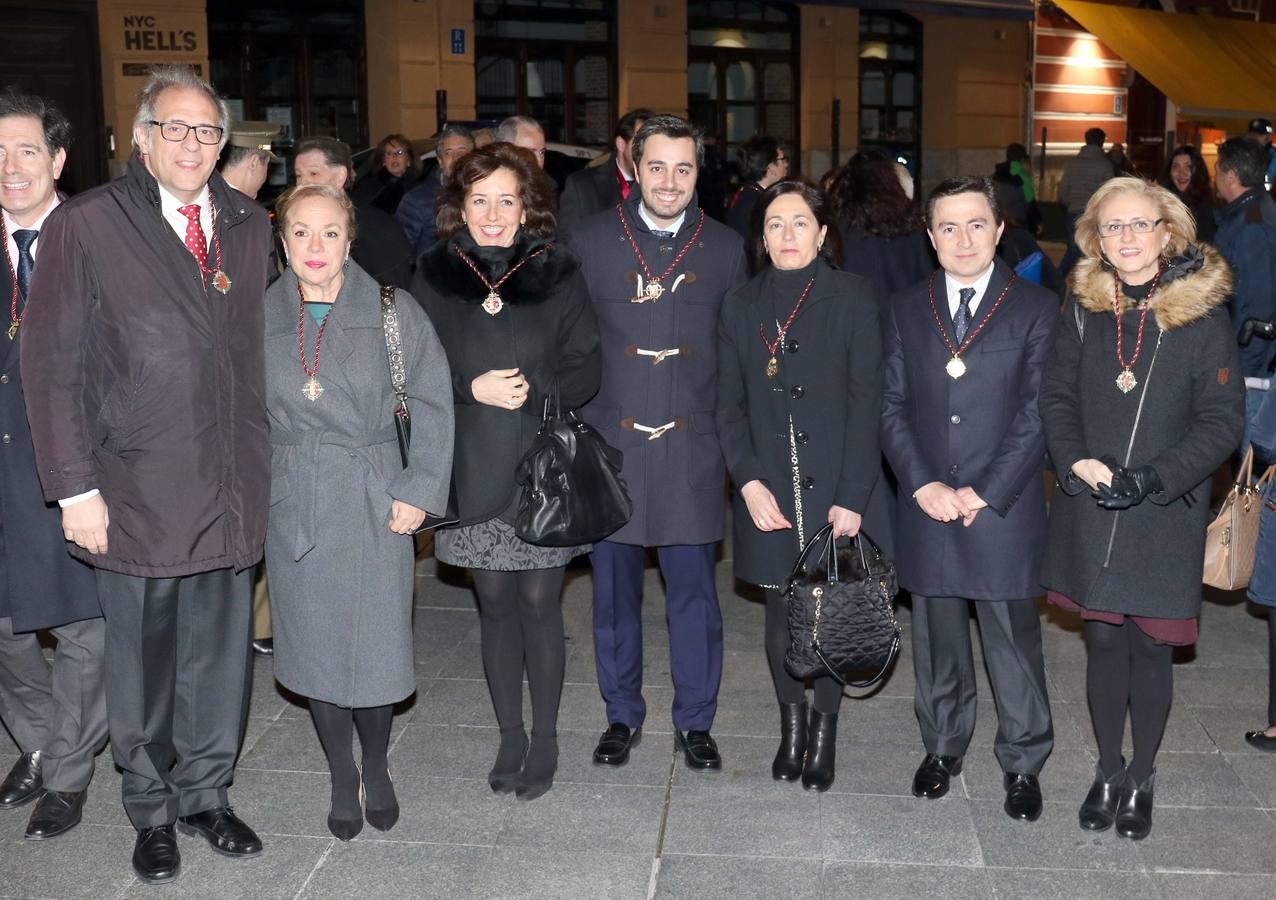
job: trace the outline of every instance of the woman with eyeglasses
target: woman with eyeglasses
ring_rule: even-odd
[[[391,134],[382,139],[373,152],[371,170],[358,179],[351,191],[352,198],[357,205],[372,205],[389,214],[394,214],[404,194],[418,182],[419,176],[410,141],[403,134]]]
[[[1172,647],[1193,644],[1197,637],[1210,478],[1240,442],[1244,421],[1244,389],[1235,340],[1225,306],[1231,287],[1231,271],[1216,250],[1198,242],[1190,210],[1171,191],[1129,176],[1107,180],[1091,198],[1077,224],[1075,239],[1084,256],[1074,269],[1072,288],[1042,385],[1039,406],[1057,479],[1042,579],[1052,603],[1081,614],[1087,651],[1087,695],[1099,753],[1094,780],[1078,812],[1081,828],[1101,832],[1115,825],[1118,834],[1139,841],[1151,832],[1156,757],[1172,703]],[[1133,744],[1130,760],[1121,754],[1128,707]]]

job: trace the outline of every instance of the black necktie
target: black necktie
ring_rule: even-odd
[[[666,231],[652,230],[652,235],[660,239],[673,239],[674,233],[670,231]]]
[[[953,320],[955,333],[959,344],[963,341],[970,327],[972,315],[970,305],[975,293],[975,288],[966,287],[959,290],[959,305]]]
[[[31,253],[31,247],[40,233],[36,230],[30,229],[21,229],[13,231],[13,237],[18,250],[18,262],[16,270],[19,292],[24,302],[27,296],[33,269],[33,257]]]

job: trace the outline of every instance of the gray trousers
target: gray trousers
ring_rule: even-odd
[[[44,787],[59,792],[80,792],[87,788],[94,770],[94,758],[107,741],[107,721],[103,665],[105,624],[101,617],[67,624],[51,630],[57,641],[51,664],[46,658],[34,632],[14,634],[10,617],[0,617],[0,719],[11,733],[24,754],[40,750]]]
[[[1039,619],[1034,599],[1002,601],[974,600],[984,656],[999,719],[993,750],[1004,772],[1038,774],[1053,748],[1053,728],[1046,686]],[[915,678],[915,708],[926,750],[937,755],[964,756],[975,729],[977,692],[969,623],[969,601],[959,598],[913,596],[912,638]]]
[[[138,829],[174,823],[176,818],[227,805],[227,788],[231,782],[240,743],[242,716],[249,686],[252,569],[236,574],[228,568],[177,578],[146,578],[97,570],[99,597],[106,621],[107,669],[107,701],[112,747],[116,763],[124,770],[122,789],[124,808],[134,826]]]

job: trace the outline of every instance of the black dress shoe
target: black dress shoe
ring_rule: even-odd
[[[626,725],[619,723],[611,723],[601,736],[593,755],[593,760],[596,765],[621,766],[627,763],[631,749],[639,744],[641,737],[641,727],[632,730]]]
[[[32,840],[42,840],[56,837],[70,830],[81,821],[83,807],[87,791],[71,792],[60,792],[48,790],[43,793],[33,809],[25,833],[26,838]]]
[[[43,789],[43,785],[39,750],[21,755],[0,786],[0,809],[7,809],[19,807],[35,799]]]
[[[949,790],[951,777],[960,774],[962,769],[962,756],[944,756],[928,753],[915,773],[912,785],[912,792],[915,797],[929,799],[937,799],[943,797]]]
[[[1122,764],[1115,774],[1108,778],[1104,777],[1101,766],[1096,763],[1095,778],[1079,810],[1079,824],[1083,829],[1096,832],[1105,831],[1113,825],[1122,789],[1126,780],[1125,764],[1123,759]]]
[[[771,768],[773,780],[790,782],[797,781],[802,775],[804,761],[807,749],[808,715],[808,707],[805,701],[799,703],[789,704],[780,704],[781,730],[781,741]]]
[[[180,818],[178,827],[185,834],[203,836],[215,851],[225,856],[238,857],[255,855],[262,851],[262,843],[254,831],[235,815],[229,806],[216,808]]]
[[[676,746],[684,752],[685,765],[689,768],[700,770],[717,770],[721,768],[721,758],[716,743],[708,730],[692,730],[685,732],[675,731]]]
[[[1265,729],[1262,730],[1246,732],[1245,737],[1246,742],[1257,749],[1267,752],[1276,752],[1276,737],[1268,736]]]
[[[254,639],[252,642],[252,647],[255,654],[263,656],[270,656],[274,654],[274,649],[273,638],[265,638],[261,639]]]
[[[180,868],[180,854],[172,824],[139,829],[132,858],[132,864],[135,872],[142,881],[149,884],[159,884],[171,882],[177,878]]]
[[[1006,772],[1003,781],[1006,792],[1006,797],[1003,807],[1004,811],[1012,818],[1031,822],[1035,821],[1040,817],[1043,805],[1041,789],[1036,775]]]
[[[1145,781],[1137,785],[1127,776],[1121,792],[1115,817],[1116,831],[1122,836],[1135,840],[1142,840],[1150,834],[1152,824],[1153,794],[1155,770]]]
[[[804,789],[813,789],[819,792],[827,791],[832,785],[835,775],[835,753],[837,714],[825,714],[816,709],[811,711],[808,741],[808,752],[802,774],[802,782]]]

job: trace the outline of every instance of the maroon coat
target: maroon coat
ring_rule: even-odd
[[[28,415],[44,497],[51,502],[98,488],[109,510],[108,553],[96,557],[72,546],[72,554],[102,569],[146,577],[177,577],[225,567],[246,568],[261,559],[269,493],[269,443],[264,399],[263,298],[270,266],[270,229],[264,210],[227,186],[217,173],[211,183],[224,269],[234,283],[226,296],[203,284],[195,259],[162,216],[158,184],[135,156],[123,178],[75,197],[54,211],[41,234],[41,250],[21,331],[21,367]],[[209,265],[215,265],[210,239]]]

